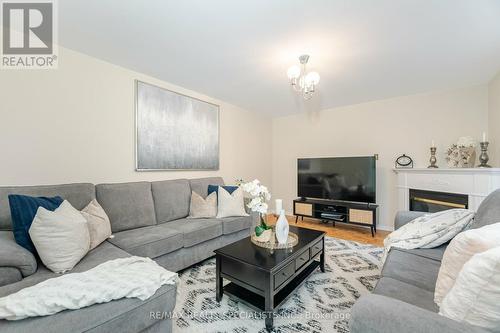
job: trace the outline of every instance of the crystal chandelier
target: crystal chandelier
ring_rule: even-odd
[[[317,72],[306,72],[306,66],[309,59],[309,55],[303,55],[299,57],[300,66],[295,65],[289,68],[287,72],[288,77],[292,86],[294,90],[302,95],[304,99],[308,100],[312,97],[315,91],[315,86],[319,83],[320,77]]]

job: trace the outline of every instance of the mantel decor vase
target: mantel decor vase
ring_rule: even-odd
[[[280,214],[275,227],[276,238],[279,244],[286,244],[288,240],[289,228],[289,226],[284,210],[281,210]]]
[[[475,166],[476,154],[476,150],[474,146],[469,146],[465,147],[454,144],[448,148],[446,158],[447,164],[449,168],[472,168]]]

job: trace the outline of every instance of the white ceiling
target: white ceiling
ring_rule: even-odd
[[[148,0],[65,0],[59,2],[59,37],[61,45],[211,96],[250,110],[275,115],[291,114],[311,109],[322,109],[405,95],[486,83],[500,68],[500,1],[496,0],[292,0],[199,0]],[[319,71],[321,78],[317,96],[305,103],[293,93],[287,82],[286,71],[288,67],[298,62],[297,57],[303,53],[311,54],[310,68]]]

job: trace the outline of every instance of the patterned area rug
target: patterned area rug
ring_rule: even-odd
[[[380,276],[380,261],[382,249],[375,246],[327,237],[325,241],[326,253],[326,272],[315,271],[308,279],[277,311],[278,315],[274,320],[274,332],[348,332],[348,322],[350,315],[350,310],[357,298],[372,291]],[[176,305],[173,321],[173,332],[199,332],[266,333],[264,321],[259,314],[240,302],[225,295],[220,304],[215,301],[215,259],[211,258],[181,273]]]

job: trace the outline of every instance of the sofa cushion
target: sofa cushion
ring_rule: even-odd
[[[11,268],[16,269],[24,276],[28,276],[36,272],[37,266],[37,262],[33,254],[29,251],[19,245],[15,242],[13,233],[10,231],[0,231],[0,267],[7,267]]]
[[[224,188],[230,195],[232,193],[239,188],[239,186],[233,185],[222,185],[224,186],[216,185],[212,185],[212,184],[208,186],[208,190],[207,195],[209,195],[214,192],[217,194],[218,194],[219,188],[220,187]]]
[[[243,230],[241,231],[215,238],[187,248],[183,248],[154,259],[161,266],[171,271],[177,272],[213,256],[215,250],[232,243],[240,240],[249,236],[250,234],[249,230]]]
[[[84,272],[96,266],[109,260],[120,258],[130,257],[131,255],[112,244],[106,241],[99,246],[91,251],[73,268],[72,273]],[[37,271],[33,274],[16,283],[0,287],[0,297],[6,296],[22,289],[36,284],[50,278],[61,276],[51,271],[41,264],[39,264]]]
[[[232,192],[231,194],[222,187],[220,187],[217,196],[218,201],[217,214],[217,218],[229,217],[244,216],[249,216],[245,209],[245,205],[243,191],[241,187]]]
[[[76,310],[68,310],[50,316],[34,317],[16,321],[0,320],[0,332],[5,333],[32,332],[48,332],[55,333],[78,332],[94,333],[117,332],[124,333],[141,332],[151,326],[161,321],[163,316],[156,318],[151,318],[151,313],[169,313],[173,311],[176,300],[176,285],[164,285],[152,296],[143,302],[137,298],[124,298],[106,303],[98,304]]]
[[[175,304],[175,286],[167,285],[161,288],[149,299],[143,302],[135,298],[118,300],[103,304],[99,304],[73,311],[65,311],[49,316],[29,318],[18,321],[12,321],[0,320],[0,332],[4,333],[9,332],[111,332],[137,332],[155,323],[150,317],[150,311],[172,311]],[[110,243],[106,241],[88,253],[73,269],[74,273],[86,271],[100,264],[113,259],[129,257],[129,254]],[[59,275],[40,265],[36,273],[18,282],[0,287],[0,297],[6,296],[23,289]]]
[[[109,218],[104,210],[97,201],[98,200],[94,199],[81,211],[81,213],[87,221],[90,239],[90,250],[95,248],[104,241],[111,236],[112,232]]]
[[[188,218],[215,218],[217,214],[217,194],[213,192],[209,194],[206,198],[202,198],[200,195],[193,191],[192,190],[190,205],[190,209]]]
[[[177,231],[182,232],[183,236],[183,247],[189,247],[220,236],[222,235],[222,221],[219,219],[181,219],[171,223],[171,227]]]
[[[416,255],[422,257],[435,260],[441,262],[444,255],[444,253],[449,243],[444,244],[434,248],[428,249],[404,249],[398,248],[399,251],[405,252]]]
[[[375,294],[381,295],[397,299],[402,301],[419,307],[434,312],[438,312],[439,309],[433,300],[434,296],[433,292],[428,290],[423,289],[410,284],[405,283],[398,280],[386,277],[382,277],[378,282],[373,292]]]
[[[462,270],[465,263],[471,260],[475,255],[496,247],[500,246],[500,222],[495,224],[487,225],[481,228],[467,230],[457,235],[450,243],[446,250],[442,260],[436,284],[434,300],[436,304],[441,305],[442,301],[446,295],[453,287],[459,274]]]
[[[211,185],[224,185],[224,182],[222,178],[218,177],[208,177],[206,178],[190,179],[189,182],[190,182],[191,190],[197,193],[204,198],[206,198],[208,194],[208,186]]]
[[[34,254],[37,252],[30,236],[29,231],[39,208],[41,207],[49,211],[53,211],[60,206],[63,200],[60,196],[52,197],[34,197],[22,195],[8,195],[11,212],[13,232],[16,242],[20,245]]]
[[[395,216],[394,229],[396,230],[400,228],[417,218],[425,215],[430,213],[425,212],[415,211],[398,211]]]
[[[483,226],[495,223],[500,222],[500,189],[497,190],[489,194],[482,202],[478,208],[474,220],[474,222],[471,226],[472,229],[477,228],[483,227]]]
[[[169,224],[158,225],[145,227],[115,233],[113,238],[109,239],[111,243],[131,254],[144,257],[155,258],[171,252],[183,247],[183,234],[175,229],[171,228]]]
[[[6,285],[14,283],[20,281],[23,277],[19,269],[18,269],[14,267],[0,267],[0,287]]]
[[[434,292],[437,278],[441,262],[407,252],[402,251],[396,248],[392,248],[389,253],[382,271],[382,276],[392,278],[418,287],[429,291]]]
[[[54,211],[49,211],[42,207],[39,208],[31,227],[29,233],[36,248],[39,256],[44,265],[51,270],[57,273],[63,273],[71,270],[88,252],[90,248],[90,240],[88,224],[82,214],[77,210],[66,200]]]
[[[157,222],[162,223],[186,217],[189,213],[189,209],[191,193],[191,188],[188,179],[179,179],[177,180],[173,180],[153,182],[151,183]]]
[[[85,183],[78,183],[76,184],[55,185],[37,186],[26,186],[0,187],[0,230],[12,230],[11,220],[11,216],[8,199],[8,194],[16,194],[39,197],[40,196],[48,197],[59,196],[68,201],[77,209],[80,210],[84,208],[91,200],[95,198],[95,188],[93,184]]]
[[[478,327],[448,319],[438,314],[399,300],[381,295],[369,294],[358,299],[352,308],[349,321],[349,332],[354,333],[460,333],[492,333]]]
[[[469,324],[481,327],[493,332],[500,332],[500,308],[499,304],[500,294],[500,247],[495,247],[475,255],[468,261],[464,265],[457,278],[454,285],[444,298],[441,304],[439,314],[456,321],[469,323]]]
[[[156,224],[154,205],[151,189],[151,183],[147,182],[137,182],[133,183],[107,184],[96,185],[96,192],[97,200],[104,209],[110,219],[112,231],[117,232]]]
[[[222,222],[223,234],[229,234],[242,230],[252,227],[253,221],[251,216],[247,216],[243,217],[228,217],[220,219]]]

